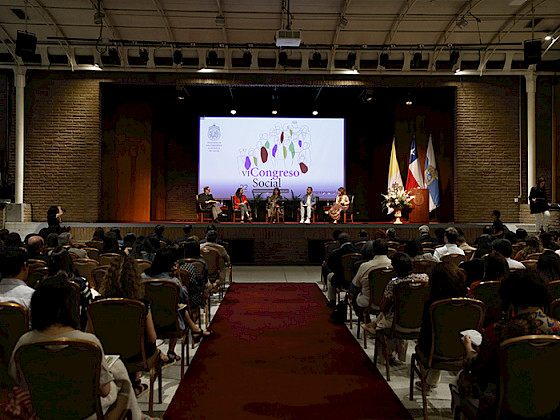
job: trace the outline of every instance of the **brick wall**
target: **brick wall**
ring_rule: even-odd
[[[518,221],[519,205],[514,203],[514,198],[519,195],[519,94],[519,79],[515,77],[487,78],[468,79],[457,85],[455,160],[454,170],[455,176],[455,222],[468,222],[486,220],[491,221],[491,210],[501,209],[503,221]]]
[[[101,133],[100,82],[137,83],[154,85],[176,83],[170,76],[139,74],[103,74],[102,78],[94,73],[84,74],[29,72],[26,90],[26,148],[24,200],[33,206],[33,221],[44,220],[47,208],[54,203],[67,208],[66,221],[95,221],[99,219],[100,182],[101,172],[100,139]],[[512,201],[519,193],[519,127],[520,79],[516,77],[437,78],[397,78],[367,78],[368,84],[392,86],[455,86],[457,90],[455,117],[454,196],[456,222],[472,222],[490,219],[490,211],[495,208],[502,210],[504,221],[518,221],[520,207]],[[186,200],[196,192],[197,160],[193,154],[186,161],[193,166],[187,183],[172,181],[176,173],[175,168],[168,168],[168,176],[166,214],[168,219],[194,219],[195,207],[186,204]],[[13,124],[10,128],[11,149],[12,155],[10,173],[13,180]]]

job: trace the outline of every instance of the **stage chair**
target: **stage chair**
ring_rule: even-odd
[[[177,309],[179,305],[179,287],[175,282],[168,280],[161,280],[155,279],[141,282],[145,289],[145,296],[152,301],[152,305],[151,310],[154,324],[158,338],[163,339],[171,339],[176,338],[181,340],[181,380],[184,376],[185,356],[185,346],[186,350],[187,365],[189,365],[188,326],[185,320],[185,330],[181,330],[177,316],[182,316]]]
[[[437,262],[433,260],[425,259],[422,259],[418,260],[413,260],[412,262],[413,272],[416,273],[424,273],[431,277],[433,271],[437,264]]]
[[[364,262],[363,257],[360,253],[352,253],[350,254],[346,254],[341,257],[341,264],[343,268],[343,285],[336,290],[337,298],[337,302],[340,302],[340,293],[345,291],[348,302],[349,315],[349,319],[350,329],[352,329],[352,311],[353,313],[352,304],[352,300],[349,294],[350,290],[349,288],[353,278],[359,266]]]
[[[389,281],[396,276],[396,274],[391,266],[375,269],[369,272],[368,277],[370,285],[370,299],[368,308],[364,308],[364,323],[367,323],[367,314],[380,314],[379,305],[381,302],[385,288]],[[367,348],[367,331],[364,331],[364,348]],[[357,332],[357,337],[359,340],[360,326],[360,320],[358,317]]]
[[[429,286],[427,282],[415,282],[411,281],[397,284],[394,289],[393,294],[393,298],[394,316],[391,328],[376,331],[376,337],[374,357],[374,363],[377,365],[379,347],[383,345],[386,362],[386,375],[387,381],[390,381],[390,369],[387,339],[417,340],[419,336],[422,320],[424,305],[429,296]]]
[[[94,285],[94,289],[98,291],[102,281],[109,267],[108,265],[105,265],[96,267],[92,270],[92,274]]]
[[[506,340],[500,346],[498,356],[500,363],[500,382],[498,388],[498,408],[496,418],[557,418],[560,414],[560,394],[553,384],[555,378],[560,377],[560,337],[553,335],[527,335]]]
[[[235,209],[235,207],[234,196],[231,196],[231,202],[232,218],[232,222],[235,223],[236,223],[236,215],[240,216],[239,217],[239,221],[241,218],[241,211],[239,208]]]
[[[312,223],[316,223],[317,221],[317,214],[316,210],[317,208],[317,204],[313,206],[312,207],[310,222]],[[296,218],[296,222],[299,223],[301,219],[300,207],[298,206],[296,211],[297,215]]]
[[[136,259],[138,266],[139,272],[142,273],[148,268],[151,267],[152,263],[151,261],[142,259]]]
[[[470,295],[475,299],[482,301],[486,306],[486,313],[484,321],[484,329],[489,325],[502,319],[502,300],[499,293],[499,290],[501,282],[497,281],[486,281],[473,285],[470,291]]]
[[[280,206],[274,206],[277,207],[277,214],[278,214],[277,218],[276,223],[280,223],[280,220],[283,224],[285,222],[285,218],[284,207],[283,202]],[[269,209],[268,205],[268,203],[265,211],[266,223],[273,223],[273,219],[269,220],[268,209]]]
[[[143,303],[135,299],[114,298],[93,301],[88,308],[88,320],[93,329],[93,333],[100,339],[106,354],[119,354],[130,375],[139,371],[150,372],[149,393],[149,412],[153,414],[153,397],[155,380],[158,379],[158,391],[159,403],[162,403],[162,385],[160,352],[158,348],[149,358],[146,354],[144,337],[145,333],[147,310]]]
[[[12,381],[8,374],[8,367],[9,361],[16,343],[22,335],[28,331],[29,323],[29,312],[24,306],[14,303],[0,303],[0,389],[4,389],[11,388]]]
[[[39,418],[48,419],[56,419],[66,418],[83,419],[95,414],[97,419],[112,418],[123,419],[128,411],[119,405],[113,406],[104,416],[102,410],[100,389],[99,385],[102,355],[101,349],[97,344],[84,340],[65,338],[45,340],[21,346],[15,353],[14,358],[18,371],[22,372],[26,384],[30,392],[33,406]]]
[[[91,259],[78,259],[73,262],[74,266],[78,272],[81,277],[84,277],[92,288],[96,288],[95,280],[92,273],[94,269],[100,266],[100,264],[97,260]]]
[[[342,210],[343,218],[344,223],[347,223],[347,216],[349,216],[350,223],[354,223],[354,217],[353,219],[354,213],[353,211],[354,195],[348,195],[349,200],[350,202],[348,207],[346,210]]]
[[[447,254],[441,257],[441,262],[450,262],[458,266],[461,262],[465,261],[466,259],[465,255],[459,254]]]
[[[109,265],[115,260],[119,261],[118,260],[122,258],[122,255],[115,253],[103,253],[99,255],[99,265]]]
[[[451,371],[458,371],[464,368],[464,348],[460,336],[461,331],[473,329],[481,332],[486,308],[484,303],[478,300],[469,298],[452,298],[437,301],[431,304],[429,311],[431,322],[432,339],[431,348],[429,354],[424,354],[417,345],[412,357],[410,375],[410,392],[409,399],[413,401],[414,375],[415,371],[421,381],[423,413],[424,419],[428,420],[426,389],[427,385],[426,378],[428,369],[437,369]]]
[[[86,252],[89,259],[99,260],[99,250],[96,248],[90,247],[87,247],[83,248]]]
[[[537,269],[538,260],[532,260],[529,259],[521,261],[521,263],[528,269]]]
[[[197,223],[203,223],[208,222],[208,223],[212,222],[213,219],[212,212],[211,208],[207,209],[203,209],[201,203],[198,201],[199,195],[195,195],[195,199],[197,211]],[[205,215],[209,215],[209,220],[205,220]]]
[[[88,241],[84,244],[86,244],[86,247],[95,248],[100,252],[102,251],[104,245],[102,241]]]

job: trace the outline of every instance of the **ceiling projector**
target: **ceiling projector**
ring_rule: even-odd
[[[282,29],[277,31],[275,36],[276,42],[276,47],[299,47],[301,42],[301,30],[286,30]]]

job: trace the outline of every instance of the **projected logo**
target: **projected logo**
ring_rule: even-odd
[[[213,125],[209,127],[207,135],[209,140],[214,141],[215,141],[219,140],[221,136],[221,132],[220,127],[213,124]]]

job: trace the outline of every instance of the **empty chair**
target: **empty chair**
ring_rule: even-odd
[[[94,288],[95,290],[99,290],[99,288],[104,277],[109,267],[108,265],[102,265],[104,266],[99,266],[93,269],[92,271],[92,275],[94,284]]]
[[[86,252],[89,259],[91,259],[98,260],[100,251],[99,250],[98,248],[90,247],[87,247],[83,248]]]
[[[466,260],[466,259],[465,255],[461,254],[447,254],[441,257],[441,262],[451,262],[457,265]]]
[[[347,209],[342,209],[343,218],[344,223],[347,223],[347,217],[350,222],[350,223],[354,223],[354,213],[353,209],[354,203],[354,195],[348,195],[349,200],[350,202]]]
[[[110,265],[112,261],[118,260],[118,259],[122,258],[122,255],[115,253],[104,253],[99,255],[99,265]]]
[[[96,260],[90,259],[78,259],[73,261],[74,266],[78,272],[80,276],[86,279],[89,283],[90,287],[95,288],[95,283],[94,278],[92,273],[95,268],[99,267],[100,263]]]

